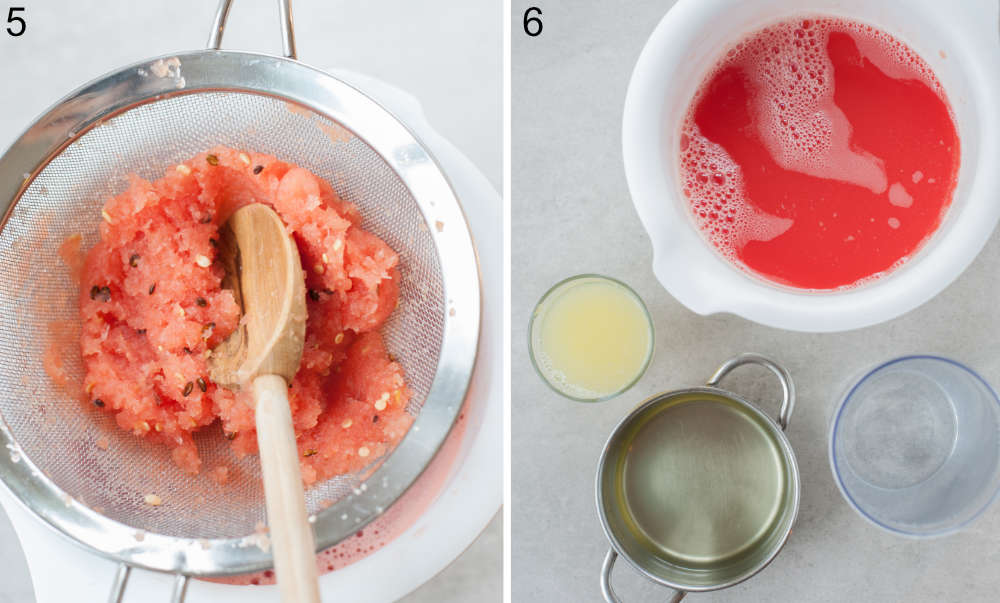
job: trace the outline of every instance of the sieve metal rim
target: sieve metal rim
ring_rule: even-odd
[[[454,312],[441,308],[444,324],[438,369],[424,405],[407,435],[368,480],[380,482],[385,478],[390,486],[357,490],[318,514],[314,525],[317,550],[326,549],[358,531],[383,512],[413,484],[436,453],[456,419],[465,397],[477,357],[481,307],[480,275],[476,253],[465,215],[452,186],[429,151],[393,114],[359,90],[329,74],[288,58],[248,52],[203,50],[151,58],[108,73],[70,93],[33,122],[0,158],[0,231],[4,228],[18,199],[49,162],[84,133],[111,118],[139,106],[179,95],[208,92],[232,92],[262,95],[296,103],[345,127],[378,154],[405,184],[419,206],[437,248],[446,298]],[[252,572],[272,567],[271,554],[241,538],[199,540],[145,532],[137,540],[136,529],[100,515],[64,492],[23,454],[4,419],[0,418],[0,479],[24,506],[61,534],[103,556],[135,567],[198,576],[218,576]],[[150,76],[157,61],[177,58],[183,78]]]

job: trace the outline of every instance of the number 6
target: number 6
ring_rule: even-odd
[[[537,17],[531,16],[533,12],[540,16],[543,14],[540,8],[536,7],[531,7],[524,12],[523,29],[527,35],[533,37],[540,35],[543,29],[543,22]],[[531,28],[532,24],[538,26],[534,29]]]

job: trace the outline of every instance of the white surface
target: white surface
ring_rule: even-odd
[[[992,232],[1000,215],[993,193],[1000,187],[1000,175],[995,167],[1000,158],[1000,83],[996,70],[1000,56],[996,0],[968,0],[957,3],[923,0],[901,3],[864,0],[762,0],[752,3],[735,0],[680,0],[655,28],[635,67],[626,98],[623,125],[624,164],[633,203],[653,243],[653,272],[674,297],[699,314],[730,312],[769,326],[811,332],[841,331],[880,323],[914,309],[944,289],[972,262]],[[665,133],[657,124],[680,124],[692,93],[725,46],[743,34],[782,17],[803,12],[842,15],[873,23],[901,38],[930,63],[950,98],[962,143],[962,165],[953,204],[942,226],[928,244],[901,268],[865,286],[834,293],[803,293],[771,285],[738,269],[706,244],[693,225],[676,180],[674,150],[679,148],[677,127]]]
[[[442,163],[462,164],[466,178],[453,182],[463,198],[462,187],[480,192],[469,196],[484,200],[483,191],[500,182],[500,6],[497,2],[411,3],[400,1],[372,3],[326,3],[301,1],[294,4],[300,57],[309,64],[357,69],[409,90],[422,102],[431,121],[489,176],[489,182],[448,144],[420,133]],[[5,147],[37,114],[70,90],[112,68],[147,56],[203,46],[215,2],[184,1],[113,5],[94,2],[27,4],[28,35],[16,40],[0,35],[1,72],[7,85],[0,89],[0,145]],[[349,574],[375,585],[373,601],[398,598],[438,571],[465,548],[492,517],[500,499],[499,391],[488,403],[489,421],[498,427],[476,439],[469,456],[431,511],[401,538],[378,553],[387,555],[398,546],[397,569],[405,558],[412,571],[385,581],[384,566],[370,558],[337,573],[349,581]],[[87,562],[62,563],[56,579],[46,578],[44,586],[73,585],[72,593],[53,600],[89,600],[85,592],[105,594],[110,583],[111,564],[85,556],[33,520],[24,523],[33,535],[24,543],[30,557],[46,560],[57,550]],[[499,526],[496,521],[482,541],[494,543],[491,548],[475,547],[474,569],[463,559],[460,581],[453,588],[448,585],[448,572],[420,590],[414,600],[500,600]],[[236,1],[223,46],[273,52],[279,49],[276,9],[271,0]],[[492,266],[494,291],[484,296],[499,303],[499,200],[491,190],[493,203],[466,204],[466,212],[479,224],[477,236],[484,273]],[[0,573],[0,600],[23,601],[29,590],[15,560]],[[136,574],[130,583],[131,601],[170,588],[158,576]],[[271,589],[238,589],[240,600],[272,600],[277,596]],[[0,540],[0,559],[17,558],[17,541]],[[448,538],[427,538],[444,521]],[[495,472],[470,472],[469,467],[495,464]],[[467,512],[467,492],[475,492],[473,512]],[[198,597],[201,583],[192,585],[191,596]],[[12,516],[25,513],[17,507]],[[356,588],[349,599],[357,600]]]

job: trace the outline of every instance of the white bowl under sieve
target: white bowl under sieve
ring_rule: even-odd
[[[240,474],[224,493],[205,475],[193,480],[171,464],[167,450],[115,430],[113,418],[96,412],[89,416],[50,383],[40,361],[54,335],[48,327],[57,321],[78,322],[76,292],[56,252],[68,235],[82,232],[86,248],[95,242],[101,200],[123,189],[128,172],[155,179],[167,166],[217,144],[269,153],[305,167],[328,181],[343,198],[360,206],[366,228],[382,238],[400,254],[401,304],[383,330],[387,346],[401,364],[414,395],[409,410],[417,419],[396,450],[365,472],[333,478],[306,492],[319,550],[331,547],[379,515],[414,481],[434,455],[459,412],[475,362],[480,312],[479,274],[473,245],[458,199],[432,157],[407,128],[375,102],[342,81],[295,61],[288,1],[283,6],[286,58],[209,49],[150,60],[115,71],[69,95],[35,122],[0,159],[0,196],[6,211],[0,238],[0,255],[6,271],[0,286],[0,339],[12,352],[0,366],[0,382],[7,393],[0,403],[0,478],[31,511],[67,536],[122,564],[118,595],[131,566],[180,574],[174,598],[182,599],[187,577],[244,573],[271,567],[270,552],[255,541],[256,528],[265,518],[256,457],[233,462],[225,441],[208,433],[195,438],[207,467],[223,459]],[[210,44],[217,49],[230,0],[222,0]],[[142,503],[149,491],[160,495],[165,504],[154,508]],[[110,430],[114,445],[105,452],[94,442]],[[79,359],[67,366],[72,378],[82,377]]]

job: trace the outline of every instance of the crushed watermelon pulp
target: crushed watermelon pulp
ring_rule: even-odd
[[[398,254],[381,239],[363,228],[357,207],[340,199],[328,183],[308,171],[267,155],[218,147],[171,167],[154,183],[131,175],[127,190],[104,203],[99,241],[86,254],[80,280],[81,350],[85,372],[84,392],[94,405],[114,415],[120,428],[170,447],[177,466],[194,475],[202,468],[193,433],[214,428],[239,458],[257,452],[253,406],[248,393],[225,390],[209,380],[209,354],[237,327],[241,312],[231,292],[220,287],[224,271],[217,259],[218,230],[231,213],[246,204],[260,202],[271,206],[282,218],[298,247],[306,278],[308,319],[301,367],[290,385],[289,397],[304,482],[309,484],[366,467],[393,448],[406,433],[414,418],[405,410],[411,396],[401,365],[390,356],[378,330],[397,306],[399,291]]]

